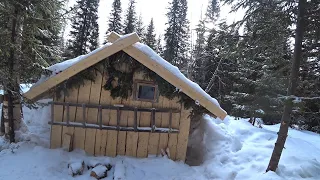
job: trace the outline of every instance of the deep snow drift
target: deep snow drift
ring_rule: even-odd
[[[114,158],[102,157],[95,157],[87,156],[82,150],[76,150],[69,153],[59,149],[54,150],[48,149],[49,141],[50,128],[47,123],[50,116],[50,107],[41,107],[31,110],[24,106],[24,120],[28,129],[23,129],[16,135],[21,142],[14,144],[9,144],[0,136],[0,180],[23,179],[46,179],[50,180],[59,179],[90,179],[89,175],[90,171],[86,170],[82,176],[71,177],[68,173],[67,165],[71,162],[84,160],[86,164],[93,160],[101,162],[110,162],[116,168],[112,168],[106,179],[112,179],[114,174],[118,177],[129,180],[158,179],[195,179],[199,180],[212,179],[255,179],[320,179],[320,135],[306,131],[301,131],[290,129],[289,134],[281,160],[280,165],[276,173],[272,172],[264,173],[277,136],[276,133],[280,125],[269,126],[263,125],[263,129],[251,126],[245,119],[235,120],[231,117],[224,121],[214,119],[207,116],[205,118],[205,135],[203,139],[206,148],[203,151],[205,155],[204,163],[200,166],[195,166],[191,167],[181,162],[174,162],[166,158],[158,157],[151,157],[147,159],[138,159],[126,157],[118,157]]]

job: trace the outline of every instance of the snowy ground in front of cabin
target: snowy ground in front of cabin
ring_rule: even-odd
[[[254,179],[320,179],[320,135],[306,131],[301,131],[290,129],[288,138],[279,167],[276,173],[272,172],[264,173],[277,136],[278,125],[271,126],[263,125],[262,128],[253,127],[245,119],[235,120],[229,116],[229,119],[223,122],[209,117],[205,117],[205,136],[203,142],[207,146],[204,150],[206,157],[203,165],[191,167],[181,162],[174,162],[166,158],[160,157],[154,157],[146,159],[138,159],[126,157],[106,158],[108,157],[95,157],[87,156],[82,150],[77,150],[69,153],[59,149],[52,150],[48,149],[50,128],[47,123],[50,117],[50,107],[41,107],[32,110],[23,106],[24,116],[24,121],[28,127],[23,129],[16,135],[20,142],[15,144],[9,144],[0,136],[0,180],[23,179],[46,179],[50,180],[61,179],[90,179],[89,175],[90,171],[86,169],[83,175],[74,178],[69,175],[67,167],[68,163],[83,160],[87,162],[94,160],[102,162],[110,161],[112,165],[119,164],[115,168],[111,169],[106,179],[113,179],[114,169],[116,169],[116,174],[124,179],[130,180],[157,179],[182,179],[180,180],[193,179],[199,180],[206,179]]]

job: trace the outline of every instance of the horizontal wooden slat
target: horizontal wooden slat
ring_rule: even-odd
[[[61,105],[63,106],[66,105],[77,107],[83,107],[84,104],[86,108],[96,108],[118,110],[118,109],[124,111],[133,111],[137,110],[139,112],[153,112],[151,111],[158,112],[165,112],[180,113],[180,111],[179,109],[163,108],[140,108],[128,106],[123,106],[121,107],[112,105],[108,105],[90,104],[85,104],[66,102],[48,102],[48,104]]]
[[[178,129],[160,128],[155,127],[153,132],[151,127],[137,127],[137,130],[133,127],[111,126],[108,126],[96,124],[84,123],[86,124],[74,122],[69,122],[69,124],[68,124],[65,122],[48,122],[48,124],[53,125],[58,125],[70,127],[77,127],[88,128],[97,129],[108,130],[127,131],[147,132],[162,133],[179,133],[179,131]]]
[[[130,46],[125,48],[124,47],[123,51],[141,63],[148,68],[156,73],[164,79],[179,89],[191,98],[198,101],[205,108],[218,117],[223,120],[226,116],[227,114],[222,108],[218,106],[205,96],[199,93],[197,89],[190,87],[190,85],[186,82],[182,80],[173,73],[169,70],[171,69],[166,69],[163,65],[159,64],[155,58],[157,57],[150,57],[139,49],[133,46]],[[109,35],[108,40],[110,42],[116,42],[120,37],[119,35],[113,32]]]
[[[124,48],[129,46],[139,41],[139,38],[136,33],[133,33],[113,43],[112,45],[103,47],[96,52],[85,55],[84,59],[80,61],[68,68],[56,75],[52,77],[38,85],[34,87],[33,87],[27,92],[24,95],[27,99],[34,100],[39,96],[52,88],[62,82],[93,65],[123,49]]]

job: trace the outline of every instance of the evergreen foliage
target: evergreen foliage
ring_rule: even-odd
[[[140,14],[136,23],[135,31],[140,38],[141,38],[141,42],[145,43],[145,38],[146,38],[145,36],[146,32],[145,34],[145,29],[142,18],[142,15]]]
[[[97,21],[98,19],[98,10],[99,0],[78,0],[74,8],[75,12],[72,21],[72,29],[70,33],[71,38],[68,42],[68,48],[67,48],[69,56],[68,58],[73,58],[87,53],[97,48],[99,43],[98,44],[99,29]]]
[[[185,73],[188,66],[189,60],[188,54],[189,48],[189,22],[187,19],[187,0],[172,0],[167,15],[168,19],[167,28],[165,32],[164,38],[165,42],[164,53],[164,57],[167,61],[176,66],[183,72]]]
[[[156,42],[157,44],[156,40],[155,27],[154,28],[153,18],[152,18],[147,28],[147,31],[145,35],[145,44],[149,46],[151,49],[156,50]]]
[[[156,40],[156,46],[155,51],[161,56],[163,56],[163,51],[162,38],[160,34]]]
[[[108,25],[108,29],[106,33],[107,36],[111,31],[115,32],[119,34],[123,34],[122,33],[123,28],[121,15],[122,11],[121,4],[121,0],[114,0],[112,5],[112,9],[109,18]]]
[[[209,21],[210,20],[211,22],[215,22],[219,16],[220,12],[220,8],[219,1],[217,0],[209,0],[209,3],[207,9],[206,15]]]
[[[1,41],[0,46],[0,82],[5,86],[6,83],[14,84],[18,82],[30,83],[39,77],[44,67],[57,62],[61,60],[60,41],[63,13],[64,0],[39,0],[19,2],[15,0],[5,0],[1,2],[0,11],[0,37]],[[14,71],[10,74],[9,69],[9,63],[12,63]]]
[[[123,30],[124,34],[128,34],[134,32],[135,32],[135,31],[137,27],[137,19],[136,15],[135,2],[136,4],[135,0],[129,0],[129,4],[125,17],[124,25],[124,29]]]
[[[235,97],[233,102],[234,106],[234,115],[249,117],[261,117],[271,115],[274,120],[276,115],[280,119],[282,111],[282,100],[278,98],[283,95],[284,97],[287,84],[286,82],[288,74],[290,58],[291,58],[289,48],[287,43],[290,35],[289,27],[290,23],[290,19],[286,15],[277,5],[276,3],[261,3],[259,7],[259,11],[257,11],[246,19],[244,36],[239,44],[238,51],[243,52],[241,53],[237,72],[237,79],[232,94]]]

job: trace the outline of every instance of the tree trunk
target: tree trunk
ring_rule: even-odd
[[[268,172],[269,170],[274,171],[277,169],[283,148],[287,137],[289,125],[291,120],[291,114],[293,106],[292,98],[289,96],[294,95],[298,82],[299,69],[300,65],[300,61],[302,58],[302,43],[304,31],[304,20],[305,12],[306,0],[299,0],[297,20],[295,34],[295,42],[293,58],[289,83],[287,91],[287,96],[290,98],[288,102],[285,103],[284,110],[281,121],[280,129],[278,133],[278,137],[268,166],[266,170]]]
[[[16,83],[16,77],[14,72],[15,56],[16,50],[15,52],[17,37],[17,26],[18,16],[19,10],[15,5],[14,9],[11,26],[11,45],[10,56],[7,63],[8,67],[8,81],[6,85],[5,86],[5,96],[7,96],[7,114],[9,129],[8,133],[10,142],[15,142],[14,131],[15,131],[14,126],[14,109],[13,102],[15,98],[13,97],[15,96],[13,91],[14,91]]]

